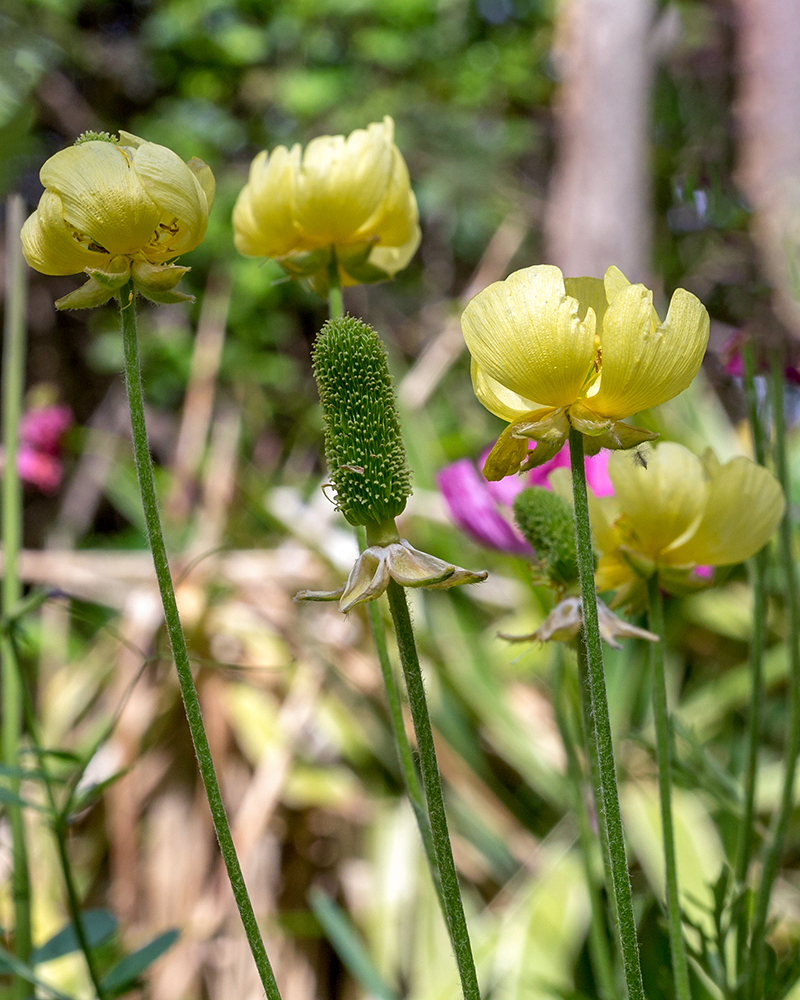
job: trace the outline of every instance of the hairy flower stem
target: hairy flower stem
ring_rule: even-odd
[[[331,260],[328,266],[329,289],[328,296],[329,318],[334,319],[343,316],[344,311],[343,306],[343,300],[335,248],[331,248]]]
[[[664,623],[663,600],[659,585],[658,574],[653,574],[648,581],[649,613],[649,629],[660,637],[660,641],[651,643],[652,689],[653,709],[656,733],[656,748],[665,868],[667,915],[676,1000],[690,1000],[691,993],[687,960],[682,928],[672,809],[672,777],[673,733],[668,709],[664,665]]]
[[[578,833],[578,844],[590,899],[589,953],[600,1000],[615,1000],[617,993],[601,897],[601,886],[595,866],[596,853],[595,840],[584,795],[584,774],[576,751],[573,730],[570,724],[564,702],[563,688],[564,656],[562,651],[558,658],[554,669],[552,698],[556,722],[567,759],[567,785]]]
[[[792,542],[791,503],[791,487],[786,448],[783,388],[783,359],[779,351],[772,351],[770,371],[773,418],[775,431],[774,452],[776,471],[787,501],[780,527],[780,549],[786,588],[786,605],[789,624],[789,713],[784,780],[779,808],[773,822],[769,844],[764,859],[760,882],[757,893],[750,940],[750,951],[746,996],[750,1000],[758,1000],[763,994],[765,971],[765,935],[771,892],[782,856],[785,839],[792,813],[794,782],[800,748],[800,609],[798,605],[798,590]]]
[[[24,204],[21,196],[13,195],[7,201],[6,236],[6,300],[2,384],[3,407],[2,414],[5,461],[2,479],[2,534],[3,552],[2,615],[9,616],[20,600],[22,592],[18,571],[18,562],[22,541],[22,496],[17,464],[18,433],[25,379],[26,275],[19,234],[24,220]],[[25,963],[32,951],[31,925],[31,891],[23,814],[21,805],[9,803],[6,808],[12,835],[13,868],[11,880],[14,910],[14,954]],[[2,728],[0,736],[3,763],[12,770],[17,767],[23,708],[20,666],[10,634],[4,633],[0,638],[0,653],[2,657]],[[15,975],[11,995],[19,1000],[30,995],[31,987],[24,979]],[[20,795],[20,778],[7,778],[7,786],[12,795]]]
[[[738,832],[735,857],[732,872],[735,884],[743,885],[747,877],[753,850],[758,751],[761,735],[764,693],[763,674],[767,607],[766,592],[766,577],[769,559],[766,546],[750,562],[750,573],[754,597],[752,621],[753,627],[750,649],[750,665],[751,687],[747,733],[747,750],[745,763],[743,797],[744,805]],[[755,384],[755,367],[753,345],[749,341],[743,350],[744,370],[744,387],[755,458],[759,464],[765,465],[766,451],[764,428],[758,412],[758,402]],[[742,906],[739,914],[737,938],[738,965],[741,969],[745,964],[748,913],[746,907]]]
[[[143,391],[138,350],[133,282],[129,282],[120,290],[120,308],[122,325],[126,384],[130,410],[135,462],[149,540],[186,716],[220,848],[231,886],[260,979],[269,1000],[280,1000],[280,995],[247,890],[233,840],[203,723],[200,705],[192,675],[186,643],[181,624],[162,531],[145,421]]]
[[[402,666],[405,678],[416,738],[429,819],[448,923],[465,1000],[479,1000],[480,992],[449,835],[433,736],[415,640],[405,592],[394,580],[390,580],[387,591]]]
[[[569,438],[576,531],[576,542],[584,624],[581,637],[585,645],[593,727],[598,758],[600,797],[596,804],[599,823],[604,826],[608,844],[607,886],[616,901],[615,919],[629,1000],[645,1000],[630,883],[620,809],[597,609],[594,575],[594,558],[589,517],[582,434],[571,428]]]

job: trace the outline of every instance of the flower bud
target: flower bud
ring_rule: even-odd
[[[393,387],[384,347],[373,329],[353,317],[342,317],[327,322],[316,340],[313,357],[315,374],[324,415],[326,451],[330,477],[335,489],[337,506],[353,525],[386,524],[402,512],[412,491]]]

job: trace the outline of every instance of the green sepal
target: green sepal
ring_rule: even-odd
[[[114,294],[114,290],[100,284],[94,277],[90,277],[84,284],[77,289],[55,301],[55,307],[59,310],[84,309],[100,306],[109,300]]]
[[[131,263],[129,258],[123,255],[119,255],[110,259],[107,268],[88,268],[84,271],[89,277],[94,279],[99,285],[109,289],[113,292],[120,288],[129,280],[131,272]]]
[[[173,290],[191,268],[173,264],[155,264],[145,261],[133,261],[131,271],[134,282],[138,290],[145,294],[146,288],[155,292]]]

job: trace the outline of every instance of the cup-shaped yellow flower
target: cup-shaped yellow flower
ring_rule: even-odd
[[[722,465],[710,449],[700,459],[679,444],[666,442],[644,453],[641,462],[620,452],[610,457],[609,472],[616,496],[592,501],[592,523],[596,542],[601,554],[596,573],[597,590],[616,590],[613,606],[635,603],[644,596],[642,582],[657,572],[662,588],[678,593],[704,583],[691,573],[695,566],[733,565],[754,555],[772,536],[786,507],[782,488],[771,472],[746,457],[737,457]]]
[[[215,189],[214,177],[208,166],[196,157],[186,163],[172,150],[122,131],[117,139],[105,133],[87,133],[72,146],[47,159],[39,174],[45,190],[35,212],[27,219],[22,231],[23,252],[31,267],[48,275],[66,275],[85,272],[90,279],[80,288],[55,302],[59,309],[87,308],[105,303],[130,279],[141,294],[155,302],[175,302],[191,298],[174,288],[188,269],[168,262],[197,246],[204,238]]]
[[[515,272],[507,279],[490,285],[471,300],[462,315],[462,330],[472,358],[472,377],[475,394],[486,408],[509,423],[488,458],[483,472],[490,481],[544,463],[560,450],[572,427],[584,435],[587,454],[596,453],[601,448],[630,448],[657,435],[620,422],[625,418],[664,402],[686,389],[698,372],[708,342],[709,315],[697,298],[681,288],[675,291],[663,324],[653,306],[652,292],[640,284],[631,284],[615,266],[608,269],[603,280],[585,277],[565,279],[557,266],[539,265]],[[537,447],[529,453],[529,439],[537,441]]]
[[[252,162],[248,181],[239,196],[233,210],[234,244],[243,255],[276,259],[291,276],[309,279],[317,292],[326,293],[329,267],[335,255],[341,283],[348,285],[386,280],[408,265],[420,242],[417,205],[405,162],[394,141],[394,122],[388,117],[345,136],[323,136],[313,139],[303,151],[298,143],[289,150],[280,145],[272,153],[260,152]]]

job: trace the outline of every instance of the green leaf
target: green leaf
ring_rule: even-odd
[[[172,929],[160,935],[141,948],[120,960],[106,973],[101,982],[102,989],[118,994],[123,992],[134,983],[137,978],[152,964],[174,944],[180,933],[178,929]]]
[[[396,994],[384,980],[375,965],[361,938],[346,915],[326,893],[319,889],[311,889],[308,896],[311,907],[332,946],[352,975],[360,982],[367,992],[380,1000],[396,1000]]]
[[[0,784],[0,803],[34,809],[40,812],[46,813],[50,811],[43,806],[23,798]]]
[[[18,958],[7,949],[0,944],[0,970],[4,973],[9,970],[24,980],[34,985],[56,1000],[74,1000],[74,998],[62,992],[38,978],[35,972],[29,965]]]
[[[37,965],[80,950],[80,946],[74,925],[70,922],[31,955],[31,964]],[[113,914],[104,909],[92,909],[80,914],[81,925],[90,947],[96,947],[110,938],[117,928],[117,921]]]

